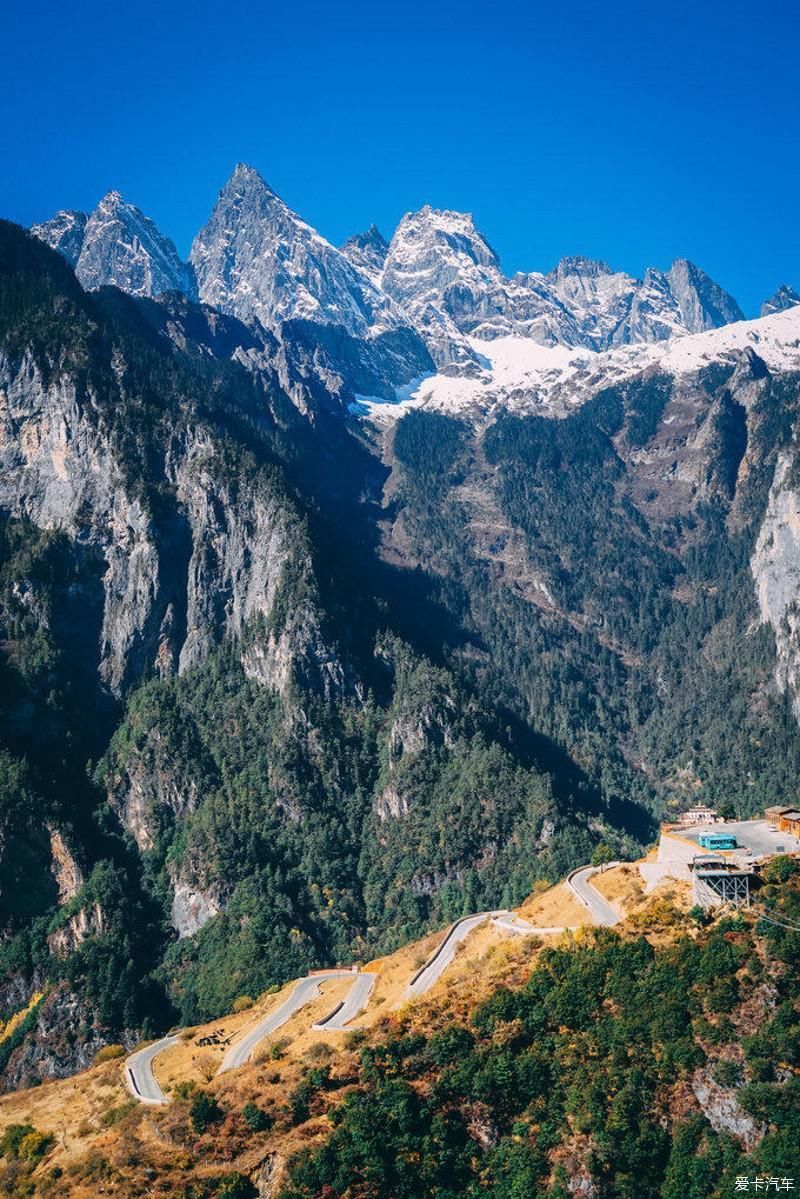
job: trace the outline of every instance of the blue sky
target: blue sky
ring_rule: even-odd
[[[335,243],[374,220],[388,235],[403,212],[426,203],[471,211],[508,270],[549,268],[565,252],[597,256],[638,275],[648,263],[665,267],[677,255],[693,258],[729,289],[749,313],[783,280],[800,287],[800,16],[797,4],[701,0],[655,4],[627,0],[428,3],[275,3],[75,0],[73,4],[7,0],[3,7],[4,62],[0,114],[4,169],[0,175],[0,214],[28,225],[62,207],[90,208],[112,186],[146,210],[185,253],[236,160],[251,162],[288,202]]]

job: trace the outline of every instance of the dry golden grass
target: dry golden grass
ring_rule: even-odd
[[[322,994],[264,1042],[249,1065],[221,1076],[215,1075],[227,1046],[198,1046],[199,1037],[218,1031],[224,1038],[241,1035],[287,997],[293,983],[274,994],[262,996],[252,1008],[185,1032],[178,1044],[153,1063],[157,1078],[168,1095],[179,1082],[193,1081],[216,1095],[229,1115],[206,1151],[186,1135],[186,1103],[175,1102],[164,1108],[138,1108],[113,1128],[104,1127],[103,1115],[129,1103],[120,1061],[104,1063],[75,1077],[0,1098],[0,1127],[26,1122],[55,1136],[55,1147],[40,1169],[69,1168],[90,1151],[101,1154],[124,1171],[146,1167],[156,1170],[162,1187],[232,1168],[254,1173],[268,1154],[265,1144],[242,1136],[237,1114],[251,1100],[278,1114],[310,1064],[326,1063],[341,1088],[324,1102],[339,1102],[357,1075],[358,1049],[348,1031],[314,1031],[310,1027],[344,997],[352,981],[347,978],[328,978],[321,981]],[[521,917],[540,927],[577,926],[577,932],[531,937],[512,936],[486,920],[459,947],[453,962],[427,995],[396,1010],[413,973],[429,958],[446,933],[441,930],[367,965],[377,977],[368,1009],[352,1025],[370,1039],[400,1029],[429,1032],[452,1020],[467,1021],[471,1010],[499,985],[519,986],[526,981],[544,945],[570,943],[589,935],[586,912],[563,883],[534,893],[518,910]],[[602,894],[632,917],[631,923],[657,940],[662,935],[668,911],[690,907],[687,886],[669,881],[647,897],[635,864],[610,869],[592,880]],[[281,1122],[267,1142],[278,1176],[290,1154],[323,1138],[330,1126],[321,1114],[295,1129]],[[97,1186],[65,1173],[63,1192],[65,1199],[96,1199]],[[225,1160],[214,1160],[224,1146]]]
[[[32,1089],[0,1096],[0,1131],[15,1123],[29,1123],[39,1130],[53,1135],[55,1141],[54,1150],[48,1158],[48,1169],[55,1164],[62,1165],[82,1154],[95,1139],[106,1135],[101,1119],[108,1111],[128,1103],[130,1096],[123,1082],[121,1063],[117,1061],[105,1063],[68,1079],[53,1081]]]
[[[644,898],[644,882],[636,864],[627,863],[603,871],[592,876],[591,884],[598,892],[621,912],[628,912],[640,905]]]
[[[42,998],[44,993],[40,991],[33,994],[29,1003],[13,1015],[9,1020],[5,1022],[0,1021],[0,1044],[12,1035],[15,1030]]]
[[[534,892],[517,910],[520,916],[535,925],[545,927],[579,927],[587,922],[587,911],[572,894],[565,882],[538,893]]]

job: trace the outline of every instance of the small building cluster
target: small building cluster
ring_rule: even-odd
[[[800,837],[800,809],[795,807],[773,806],[766,809],[765,814],[768,823],[778,831],[785,832],[796,837]]]
[[[715,809],[705,806],[696,806],[681,814],[678,819],[681,824],[692,825],[703,825],[716,823],[721,820]]]

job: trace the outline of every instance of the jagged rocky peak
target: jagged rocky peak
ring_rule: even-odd
[[[58,212],[49,220],[32,226],[31,231],[34,235],[58,252],[75,268],[83,245],[88,214],[75,210],[63,210]]]
[[[220,193],[210,218],[193,243],[190,259],[197,275],[200,297],[205,303],[246,320],[254,316],[269,327],[297,318],[342,327],[350,336],[363,337],[382,330],[396,328],[403,324],[393,305],[364,272],[289,208],[252,167],[239,163]]]
[[[374,222],[366,231],[354,235],[346,241],[342,247],[342,251],[354,265],[366,273],[376,285],[380,285],[380,280],[389,248],[389,244],[380,232]]]
[[[471,214],[427,207],[404,216],[391,241],[382,278],[383,289],[401,306],[427,341],[435,360],[441,367],[474,365],[481,357],[466,338],[490,339],[511,334],[532,338],[541,344],[576,344],[577,336],[574,321],[541,275],[520,275],[508,280],[501,271],[497,255],[475,224]]]
[[[488,242],[476,228],[472,215],[449,210],[439,210],[427,205],[417,212],[407,213],[400,222],[390,243],[385,265],[384,286],[389,293],[401,298],[412,290],[416,294],[425,281],[417,281],[421,271],[426,274],[429,282],[440,291],[450,282],[477,268],[487,268],[491,271],[499,271],[499,260]]]
[[[666,275],[669,290],[677,305],[684,328],[691,333],[701,332],[744,319],[744,315],[736,300],[701,269],[687,259],[677,258]]]
[[[133,295],[149,297],[176,290],[193,297],[196,293],[192,269],[180,257],[172,241],[160,233],[155,223],[136,206],[125,201],[117,190],[107,192],[90,216],[75,212],[60,212],[50,221],[32,227],[31,232],[61,253],[73,266],[80,282],[88,291],[110,284]]]
[[[606,262],[581,255],[568,255],[561,258],[554,269],[548,273],[548,278],[553,281],[558,281],[573,278],[594,278],[611,275],[615,273]]]
[[[567,256],[562,258],[554,269],[544,278],[555,294],[574,317],[579,327],[581,343],[593,349],[604,349],[626,338],[626,324],[636,292],[642,283],[626,273],[615,271],[605,262],[582,256]]]
[[[782,284],[771,297],[763,303],[760,312],[760,316],[766,316],[781,312],[800,304],[800,293],[789,284]]]

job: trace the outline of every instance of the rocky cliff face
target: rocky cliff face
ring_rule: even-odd
[[[134,205],[127,203],[116,190],[105,195],[91,215],[70,211],[59,212],[50,220],[32,227],[32,233],[62,254],[75,269],[77,277],[88,290],[111,284],[135,296],[154,296],[177,289],[191,296],[197,294],[192,269],[181,260],[173,243],[158,230],[153,221]]]
[[[45,999],[38,1008],[35,1025],[22,1044],[14,1050],[0,1081],[0,1090],[9,1091],[37,1085],[44,1079],[65,1078],[91,1065],[95,1055],[108,1041],[108,1030],[97,1023],[91,1006],[70,989],[66,983],[60,983]],[[83,1036],[75,1036],[78,1029],[85,1031]]]
[[[800,493],[794,455],[784,451],[777,459],[766,511],[757,539],[751,563],[762,619],[771,625],[775,635],[777,654],[776,683],[782,691],[788,689],[794,697],[794,710],[800,721]]]
[[[347,240],[341,248],[343,253],[359,269],[368,275],[376,287],[380,287],[382,273],[389,248],[388,243],[378,229],[374,223],[363,233],[357,234]]]
[[[207,225],[197,234],[190,255],[198,280],[200,297],[206,304],[246,320],[255,316],[268,327],[294,318],[341,326],[350,335],[365,337],[384,329],[397,327],[403,322],[387,299],[353,263],[290,210],[253,169],[240,163],[221,192]]]
[[[98,670],[103,683],[118,694],[151,670],[164,676],[200,661],[226,635],[240,636],[250,619],[269,616],[289,557],[287,511],[263,483],[229,480],[217,460],[215,444],[207,433],[191,429],[171,437],[164,456],[164,476],[175,496],[174,506],[154,516],[140,495],[134,494],[110,439],[98,418],[97,397],[73,376],[47,379],[30,354],[17,363],[0,355],[0,506],[12,514],[30,518],[39,528],[57,528],[97,554],[105,564],[101,582],[104,596]],[[288,679],[291,651],[284,647],[274,668],[262,663],[261,674],[278,685]],[[118,358],[115,366],[122,378],[125,366]],[[265,663],[271,659],[269,647],[264,649]]]
[[[800,293],[794,288],[787,284],[782,284],[770,298],[765,301],[760,310],[760,315],[765,316],[782,311],[800,304]]]
[[[62,210],[49,220],[31,227],[31,232],[63,256],[72,267],[76,268],[83,246],[87,222],[89,218],[87,214],[76,210]]]

